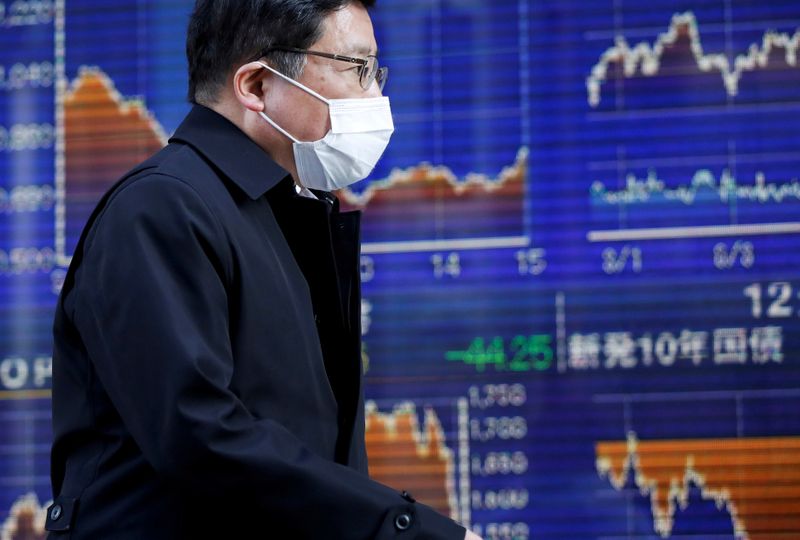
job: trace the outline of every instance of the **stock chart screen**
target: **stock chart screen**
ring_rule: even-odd
[[[362,211],[362,357],[366,381],[367,446],[372,477],[414,495],[489,539],[787,539],[800,537],[800,6],[796,1],[695,0],[380,0],[371,11],[396,127],[391,145],[369,179],[337,193],[343,207]],[[43,537],[44,509],[51,498],[49,479],[52,311],[81,229],[100,196],[125,171],[163,146],[189,109],[183,39],[192,1],[7,0],[0,2],[0,522],[1,539]]]

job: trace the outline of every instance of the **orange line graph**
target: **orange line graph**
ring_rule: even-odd
[[[448,167],[425,162],[406,168],[394,168],[386,178],[371,181],[360,194],[347,188],[336,192],[343,210],[362,210],[362,242],[370,249],[405,250],[418,248],[425,249],[463,249],[469,242],[490,239],[517,242],[526,235],[526,203],[528,148],[522,147],[517,152],[513,163],[502,167],[496,175],[472,172],[459,177]],[[454,247],[444,248],[440,245],[450,245]]]
[[[765,540],[781,533],[800,533],[800,437],[786,437],[639,441],[635,433],[630,432],[626,441],[605,441],[596,443],[596,467],[601,477],[607,477],[615,489],[622,491],[632,473],[635,484],[643,495],[650,495],[655,531],[663,538],[670,537],[677,508],[687,508],[691,483],[699,488],[703,499],[713,500],[719,508],[725,508],[731,517],[736,538],[744,540]]]
[[[64,98],[67,181],[68,186],[89,177],[103,176],[97,180],[113,184],[117,177],[166,144],[167,137],[160,125],[146,108],[141,100],[123,98],[116,90],[112,81],[100,69],[83,67]]]
[[[452,451],[446,446],[444,433],[436,413],[431,408],[424,411],[424,423],[420,427],[416,407],[413,403],[405,403],[395,406],[391,413],[380,413],[374,402],[366,402],[366,440],[370,476],[374,479],[397,489],[410,491],[418,500],[431,506],[440,512],[453,518],[457,518],[457,502],[454,484],[454,461]]]
[[[524,183],[527,169],[528,149],[524,147],[518,150],[514,164],[503,168],[495,179],[483,174],[470,173],[461,181],[449,168],[442,166],[434,166],[426,163],[404,169],[396,169],[391,172],[388,178],[372,182],[360,195],[346,188],[336,193],[348,206],[361,208],[383,202],[384,196],[393,203],[410,202],[436,198],[451,199],[484,196],[488,194],[498,197],[508,197],[520,202],[524,194]]]
[[[143,100],[125,98],[117,91],[113,82],[103,71],[96,67],[82,67],[68,89],[64,90],[61,129],[62,146],[57,159],[56,198],[56,245],[59,256],[66,260],[75,246],[66,246],[66,237],[77,237],[96,204],[108,188],[127,171],[166,145],[167,136],[162,127],[145,106]]]
[[[668,31],[659,35],[653,46],[646,42],[641,42],[631,47],[623,36],[617,36],[613,47],[608,48],[593,67],[586,83],[589,105],[596,108],[601,100],[601,86],[609,77],[609,67],[613,64],[621,67],[626,79],[638,75],[653,76],[659,73],[664,55],[682,40],[688,40],[691,53],[700,72],[719,72],[728,96],[736,97],[740,79],[743,73],[766,68],[774,52],[778,49],[784,49],[783,59],[788,66],[797,67],[797,53],[800,46],[800,29],[793,34],[768,31],[764,34],[760,45],[756,43],[751,44],[746,53],[738,55],[731,63],[725,54],[706,54],[703,49],[698,24],[695,16],[691,11],[673,15]]]

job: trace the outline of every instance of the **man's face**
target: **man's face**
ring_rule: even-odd
[[[267,95],[265,112],[286,130],[301,141],[314,141],[323,138],[330,128],[330,123],[327,105],[301,89],[295,87],[277,77],[273,77],[273,87]],[[361,58],[377,53],[377,46],[371,21],[367,11],[358,1],[328,15],[323,22],[321,38],[308,49],[312,50]],[[360,85],[358,66],[347,62],[307,54],[307,63],[298,81],[328,99],[377,97],[382,95],[376,82],[366,91]]]

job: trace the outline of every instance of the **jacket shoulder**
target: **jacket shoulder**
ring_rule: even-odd
[[[102,244],[122,240],[129,235],[144,234],[160,237],[184,235],[192,231],[213,240],[213,244],[217,245],[225,235],[217,212],[212,209],[214,198],[212,184],[208,178],[211,169],[189,147],[171,144],[155,155],[132,170],[110,189],[99,205],[86,227],[82,256],[86,254],[102,236]]]
[[[160,151],[128,172],[113,186],[109,190],[99,204],[97,220],[99,221],[111,206],[119,207],[123,201],[135,211],[145,212],[168,203],[165,199],[197,198],[208,202],[208,187],[211,179],[217,179],[211,167],[187,145],[171,143]]]

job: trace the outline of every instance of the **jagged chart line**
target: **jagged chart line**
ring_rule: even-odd
[[[389,221],[400,212],[417,215],[420,223],[425,223],[430,229],[426,238],[421,237],[404,239],[383,237],[380,233],[372,238],[362,230],[362,253],[369,255],[388,253],[406,253],[445,250],[457,251],[466,250],[528,247],[531,238],[526,234],[528,217],[525,204],[528,148],[523,146],[517,151],[514,163],[503,167],[496,176],[472,172],[460,178],[448,167],[425,162],[406,168],[394,168],[386,178],[374,180],[360,193],[345,189],[335,192],[345,208],[363,210],[372,223],[380,223],[384,214]],[[495,205],[516,206],[513,210],[504,211],[504,216],[519,216],[519,228],[511,227],[503,231],[496,230],[493,223],[485,221],[498,213]],[[459,224],[447,216],[459,215],[474,214],[487,229],[466,233],[462,230],[448,228]],[[434,206],[429,213],[422,215],[419,204]]]
[[[713,172],[707,169],[698,170],[688,185],[680,185],[674,188],[667,187],[665,181],[659,178],[657,172],[651,169],[645,178],[639,178],[633,173],[626,175],[625,187],[619,190],[609,190],[603,182],[594,182],[589,190],[593,202],[614,206],[620,206],[660,201],[676,201],[688,206],[696,203],[699,196],[704,193],[710,194],[724,204],[730,204],[740,201],[752,202],[764,204],[771,203],[781,203],[792,199],[800,201],[800,182],[797,178],[784,182],[767,182],[764,172],[756,172],[753,185],[740,184],[730,170],[724,169],[717,180]]]
[[[658,74],[661,66],[661,59],[667,47],[675,45],[680,35],[680,29],[685,28],[688,33],[692,52],[699,70],[704,73],[719,71],[728,96],[735,97],[738,93],[739,82],[743,73],[766,68],[772,49],[781,48],[785,50],[785,61],[789,66],[797,67],[797,53],[800,46],[800,28],[793,34],[768,31],[764,34],[761,44],[752,43],[747,52],[736,57],[732,65],[727,56],[723,54],[704,54],[697,21],[693,12],[690,11],[673,15],[668,31],[659,35],[654,45],[642,41],[631,48],[623,36],[616,37],[614,46],[607,49],[593,67],[586,83],[589,105],[596,108],[601,100],[601,86],[608,78],[609,64],[622,64],[624,77],[634,77],[639,70],[642,75],[650,77]]]
[[[395,405],[391,413],[380,412],[375,401],[368,400],[365,404],[366,416],[383,423],[387,436],[391,439],[397,438],[399,433],[397,424],[398,418],[404,416],[408,418],[411,429],[410,434],[413,440],[418,455],[426,457],[436,452],[440,453],[447,458],[452,458],[452,452],[444,443],[444,434],[438,417],[432,409],[424,409],[424,422],[420,427],[416,405],[412,402],[403,402]]]
[[[168,136],[164,129],[146,105],[144,98],[140,96],[125,97],[118,91],[114,82],[103,70],[96,66],[81,66],[76,77],[71,82],[64,96],[65,106],[73,105],[79,97],[80,88],[86,84],[98,84],[102,90],[113,102],[121,115],[132,115],[142,119],[163,145],[167,144]]]
[[[518,177],[527,164],[528,150],[525,146],[518,151],[514,164],[503,168],[495,180],[486,175],[477,173],[469,173],[462,181],[448,168],[444,166],[432,166],[426,163],[404,169],[393,169],[387,178],[371,182],[367,188],[360,194],[354,192],[347,188],[341,190],[336,193],[348,204],[359,207],[366,207],[371,199],[381,191],[385,191],[397,186],[419,181],[419,177],[423,176],[433,180],[439,178],[444,179],[447,185],[451,187],[457,196],[473,187],[480,187],[488,193],[501,188],[509,181]]]
[[[654,531],[663,538],[667,538],[671,535],[674,524],[674,517],[678,505],[682,511],[687,508],[691,484],[697,485],[701,492],[701,497],[705,500],[714,500],[718,508],[725,508],[730,515],[734,526],[735,537],[747,540],[749,536],[737,514],[736,505],[723,490],[706,489],[704,478],[693,469],[693,456],[687,456],[683,481],[672,480],[668,488],[666,499],[667,503],[666,509],[659,506],[659,487],[656,480],[648,479],[641,471],[641,463],[638,451],[638,437],[632,432],[627,436],[628,459],[625,460],[621,474],[615,474],[610,459],[598,456],[596,465],[598,473],[602,478],[608,478],[613,487],[620,492],[633,471],[635,484],[643,496],[650,496],[654,522]]]
[[[390,413],[380,413],[375,402],[369,399],[365,404],[366,437],[368,454],[377,449],[375,436],[380,437],[380,443],[389,444],[397,448],[401,448],[405,438],[409,437],[415,454],[419,458],[439,462],[444,468],[443,488],[446,496],[450,517],[457,518],[459,513],[459,503],[455,481],[454,451],[445,445],[445,434],[440,421],[433,409],[425,407],[423,423],[420,424],[416,406],[413,402],[407,401],[395,405]],[[386,458],[379,455],[370,457],[370,474],[390,484],[398,473],[407,477],[411,471],[400,469],[390,462],[386,463]],[[374,470],[376,465],[384,471],[380,472]],[[400,424],[405,424],[405,429],[401,428]],[[388,473],[387,468],[393,471]]]
[[[59,81],[57,93],[57,142],[56,160],[55,243],[58,263],[66,267],[72,259],[66,248],[67,208],[67,191],[69,179],[66,172],[68,148],[67,139],[77,135],[67,133],[67,115],[89,115],[83,122],[88,126],[97,126],[108,122],[107,118],[91,118],[91,110],[103,111],[109,106],[114,109],[118,119],[128,119],[141,122],[143,126],[161,146],[166,145],[168,136],[164,129],[146,105],[143,97],[125,97],[117,89],[112,79],[101,68],[94,66],[81,66],[76,77],[70,82],[65,78]],[[135,164],[131,163],[121,166],[120,174]],[[90,134],[80,139],[84,141],[101,136]],[[126,135],[120,126],[116,126],[122,136]],[[138,147],[138,142],[132,141],[130,147]],[[103,194],[97,193],[97,199]],[[109,177],[109,182],[115,180]]]
[[[689,497],[692,486],[698,487],[702,500],[712,500],[719,510],[725,510],[730,516],[735,538],[742,540],[761,540],[776,531],[793,529],[800,521],[793,508],[796,495],[779,486],[775,487],[765,484],[781,477],[781,470],[790,470],[800,464],[800,439],[792,437],[737,439],[707,439],[640,441],[635,432],[629,432],[626,441],[605,441],[597,444],[596,470],[601,478],[607,478],[614,489],[622,492],[632,474],[635,485],[643,496],[650,498],[654,532],[667,539],[673,532],[675,515],[678,508],[685,510],[689,504]],[[772,515],[772,521],[784,523],[774,528],[748,530],[747,521],[762,516],[754,506],[754,493],[748,491],[742,481],[753,474],[761,481],[758,499],[769,499],[779,513]],[[741,476],[735,479],[720,479],[720,468],[739,468]]]

